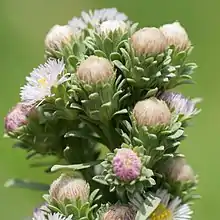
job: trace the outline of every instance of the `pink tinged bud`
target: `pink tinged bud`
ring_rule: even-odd
[[[56,200],[60,202],[65,202],[65,200],[75,201],[78,199],[83,203],[88,201],[90,192],[90,189],[89,184],[88,184],[82,179],[76,179],[64,174],[63,173],[60,177],[51,184],[49,192],[51,198]]]
[[[78,68],[77,74],[80,80],[90,84],[95,84],[101,82],[105,82],[109,80],[114,73],[113,66],[110,62],[110,61],[104,58],[95,56],[90,56],[84,61],[82,61],[82,62]]]
[[[134,180],[138,178],[141,172],[142,165],[140,159],[135,152],[130,149],[124,148],[118,150],[112,162],[113,167],[113,171],[117,177],[119,179],[123,181],[128,182]]]
[[[20,127],[26,124],[27,124],[27,118],[31,112],[31,110],[33,107],[33,105],[30,105],[22,103],[18,103],[7,115],[5,118],[5,129],[7,132],[11,132],[15,131]]]
[[[131,44],[134,49],[138,55],[148,55],[148,54],[152,55],[161,53],[165,50],[167,46],[165,37],[161,31],[157,28],[153,27],[147,27],[142,29],[141,29],[134,33],[131,38]]]
[[[191,43],[188,37],[187,33],[183,27],[181,26],[179,22],[175,22],[171,24],[166,24],[161,27],[160,28],[161,32],[163,33],[167,41],[168,46],[174,45],[178,50],[183,51],[188,49],[191,45]]]
[[[169,179],[174,182],[180,182],[195,181],[195,178],[194,173],[191,167],[187,164],[185,159],[181,157],[175,157],[177,158],[172,158],[170,159],[166,162],[164,167],[162,168]]]
[[[62,26],[58,25],[54,25],[48,33],[45,39],[45,45],[46,49],[53,50],[62,49],[62,47],[71,43],[73,37],[73,33],[71,28],[67,25]]]
[[[102,220],[135,220],[135,216],[136,212],[135,212],[134,208],[128,205],[114,205],[110,207],[104,215],[103,214]]]
[[[133,110],[133,113],[138,125],[145,126],[152,126],[163,125],[167,125],[170,123],[171,119],[171,113],[168,107],[164,101],[159,100],[155,98],[151,98],[141,101],[139,101],[135,106]]]

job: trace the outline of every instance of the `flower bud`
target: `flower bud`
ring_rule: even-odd
[[[125,22],[118,20],[106,20],[108,21],[104,21],[102,24],[101,22],[100,28],[100,32],[106,34],[110,34],[108,33],[113,32],[119,30],[123,32],[125,32],[125,31],[127,28],[127,26]]]
[[[47,50],[58,50],[62,49],[63,46],[69,44],[71,41],[73,37],[73,33],[71,28],[67,25],[62,26],[58,25],[54,25],[48,33],[45,39],[45,46]]]
[[[190,47],[191,43],[190,42],[187,34],[185,30],[180,24],[179,22],[175,22],[171,24],[166,24],[159,28],[164,35],[167,41],[168,46],[174,45],[178,50],[182,51],[186,50]]]
[[[192,101],[186,98],[181,94],[167,91],[161,94],[160,99],[161,99],[166,102],[169,107],[169,108],[174,110],[176,114],[180,114],[185,116],[189,116],[195,113],[196,112],[195,105]]]
[[[141,170],[142,166],[140,158],[137,155],[133,150],[126,148],[121,148],[123,149],[118,149],[116,154],[112,162],[113,167],[113,171],[117,178],[118,178],[123,181],[128,182],[134,180],[141,174]]]
[[[18,103],[7,115],[5,118],[5,128],[6,132],[11,132],[15,131],[20,127],[26,124],[27,124],[27,118],[30,114],[33,107],[33,105],[30,105],[22,103]]]
[[[141,101],[139,101],[135,106],[133,110],[133,113],[138,125],[147,126],[151,126],[166,125],[170,123],[171,119],[171,113],[168,107],[164,101],[159,100],[155,98],[152,98]]]
[[[158,54],[163,52],[166,48],[167,47],[166,40],[163,34],[158,28],[152,27],[147,27],[142,29],[141,29],[134,33],[131,38],[131,44],[134,49],[138,55]]]
[[[110,78],[114,73],[112,64],[107,59],[100,57],[94,56],[90,56],[84,61],[82,61],[82,62],[78,68],[77,74],[79,78],[79,79],[87,83],[95,84],[101,82],[105,82],[109,80]]]
[[[82,203],[84,202],[87,202],[89,197],[90,191],[90,189],[89,184],[88,184],[82,179],[77,179],[64,174],[63,173],[60,177],[51,184],[49,192],[51,198],[56,200],[57,201],[61,202],[65,202],[65,200],[75,201],[79,198]]]
[[[135,212],[134,208],[128,205],[114,205],[110,207],[104,215],[103,214],[102,220],[135,220],[135,216],[136,212]]]
[[[174,158],[170,158],[163,166],[162,171],[165,173],[169,180],[173,181],[174,182],[180,182],[195,181],[195,178],[194,173],[191,167],[187,164],[185,159],[181,157],[178,157]]]

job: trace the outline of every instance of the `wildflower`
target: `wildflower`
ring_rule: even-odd
[[[169,124],[169,123],[171,119],[171,113],[165,102],[159,100],[155,98],[151,98],[141,101],[139,101],[135,106],[133,110],[134,116],[136,120],[138,125],[146,126],[150,126],[165,125]]]
[[[174,45],[178,50],[182,51],[186,50],[190,47],[191,43],[190,42],[187,34],[185,30],[180,24],[179,22],[175,22],[171,24],[166,24],[159,28],[164,35],[167,41],[168,46]]]
[[[118,150],[112,162],[113,167],[113,171],[117,177],[118,178],[121,180],[126,182],[129,181],[135,180],[141,174],[141,170],[142,166],[140,158],[137,155],[133,150],[125,148],[121,148],[123,149],[118,149]]]
[[[56,25],[51,28],[51,29],[48,33],[45,39],[45,46],[47,50],[61,50],[64,45],[70,44],[71,41],[73,36],[73,32],[69,25],[59,26],[61,25]]]
[[[116,8],[103,8],[105,9],[101,9],[92,11],[90,10],[88,13],[84,12],[81,13],[81,17],[73,17],[71,21],[69,21],[69,24],[73,31],[75,33],[79,32],[87,28],[91,27],[95,28],[103,22],[105,21],[112,20],[121,21],[125,21],[127,20],[127,16],[123,13],[118,12]]]
[[[161,200],[160,204],[158,206],[150,216],[148,219],[149,220],[187,220],[191,219],[192,215],[193,212],[191,210],[188,204],[182,204],[182,202],[180,198],[178,197],[171,199],[171,195],[165,190],[160,189],[156,192],[156,196],[160,198]]]
[[[163,52],[166,48],[167,46],[165,37],[161,31],[157,28],[153,27],[147,27],[142,29],[141,29],[134,33],[131,38],[131,44],[134,49],[138,55],[158,54]]]
[[[5,128],[6,132],[11,132],[15,131],[20,127],[26,124],[27,124],[27,119],[30,114],[33,107],[33,105],[28,105],[24,103],[18,103],[7,115],[5,118]]]
[[[134,208],[128,205],[114,205],[110,207],[104,215],[103,214],[102,220],[131,220],[135,220],[135,213]]]
[[[64,202],[66,199],[71,201],[75,201],[78,199],[83,203],[87,201],[88,201],[90,190],[89,184],[85,181],[81,179],[76,179],[67,175],[63,174],[60,177],[51,184],[50,190],[49,192],[51,199],[55,199],[55,200],[60,202]]]
[[[114,73],[112,64],[106,59],[101,57],[93,56],[91,56],[86,59],[86,60],[82,62],[78,68],[77,73],[79,79],[87,83],[95,84],[100,82],[104,82],[108,80],[113,74]]]
[[[39,214],[34,214],[33,218],[31,219],[34,220],[72,220],[72,215],[71,215],[67,217],[62,215],[63,214],[57,213],[49,214],[45,215],[41,213],[42,214],[37,213]]]
[[[54,95],[51,92],[51,88],[59,85],[67,81],[69,79],[65,76],[60,77],[60,75],[64,70],[65,66],[63,60],[59,61],[50,59],[43,65],[41,65],[37,68],[36,68],[31,72],[29,77],[26,77],[27,83],[26,85],[21,88],[21,90],[20,94],[22,102],[28,103],[31,104],[35,103],[38,101],[40,101],[46,97]]]
[[[195,105],[192,101],[186,98],[181,94],[172,92],[165,92],[160,96],[160,100],[161,99],[166,102],[169,107],[174,110],[176,114],[180,114],[186,116],[190,116],[194,114],[196,112]]]

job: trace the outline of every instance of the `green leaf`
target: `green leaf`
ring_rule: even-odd
[[[158,90],[157,86],[156,88],[152,89],[147,92],[146,98],[153,96],[155,96],[158,91]]]
[[[178,131],[172,135],[168,136],[168,138],[173,140],[174,139],[180,138],[184,133],[184,130],[178,129],[180,130],[176,130]]]
[[[161,199],[157,197],[151,196],[147,198],[142,205],[138,211],[136,215],[135,220],[147,220],[148,218],[158,206],[160,203]]]
[[[95,50],[94,53],[96,56],[101,57],[107,58],[106,54],[102,51],[100,50]]]
[[[94,201],[98,194],[100,190],[98,189],[95,190],[90,194],[89,201],[91,203]]]
[[[78,164],[68,165],[55,165],[51,168],[51,172],[53,172],[63,169],[79,170],[80,170],[89,168],[96,165],[101,163],[103,161],[101,160],[96,160],[98,161],[93,161],[91,162]]]
[[[70,55],[67,60],[68,63],[71,63],[69,64],[75,68],[78,62],[79,62],[78,57],[74,56],[75,55]]]
[[[110,54],[110,60],[112,61],[117,60],[121,60],[121,55],[119,53],[115,52],[114,52]]]
[[[127,109],[123,109],[121,110],[120,110],[114,113],[113,116],[113,117],[117,115],[126,114],[128,113]]]
[[[50,186],[47,184],[40,183],[36,182],[28,181],[30,180],[14,179],[10,179],[3,185],[8,188],[11,187],[24,188],[34,190],[44,191],[48,191]]]
[[[116,67],[120,69],[123,73],[129,73],[129,70],[118,60],[114,60],[113,62]]]
[[[101,184],[106,185],[110,185],[107,183],[108,182],[104,180],[104,176],[98,175],[94,177],[93,176],[93,180]]]

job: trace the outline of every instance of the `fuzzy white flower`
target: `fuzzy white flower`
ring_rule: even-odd
[[[188,204],[181,204],[181,199],[178,197],[171,199],[171,195],[165,190],[160,189],[156,192],[156,196],[160,198],[161,200],[159,205],[150,216],[148,219],[149,220],[188,220],[192,218],[192,214],[193,212],[190,208]]]
[[[63,83],[69,79],[65,76],[63,76],[59,78],[59,76],[64,70],[64,65],[65,67],[63,60],[59,61],[50,59],[44,65],[40,65],[39,67],[34,69],[30,74],[30,76],[26,77],[27,83],[26,85],[22,87],[20,93],[22,103],[23,102],[31,104],[35,103],[38,101],[40,101],[46,97],[51,96],[51,89],[53,86],[57,86]]]
[[[51,213],[45,216],[43,213],[39,213],[41,214],[34,214],[33,218],[31,219],[34,220],[72,220],[72,215],[71,215],[67,217],[66,217],[59,213],[55,213],[53,214]]]
[[[103,33],[108,34],[109,32],[113,32],[117,30],[125,31],[126,30],[128,26],[127,25],[124,21],[112,20],[107,20],[109,21],[105,21],[102,23],[101,24],[99,28],[99,31]]]
[[[70,27],[72,28],[74,33],[76,33],[80,31],[85,29],[91,25],[94,28],[101,24],[102,22],[110,20],[122,21],[126,21],[127,20],[127,16],[123,13],[118,12],[116,8],[103,8],[105,9],[93,10],[95,11],[90,10],[88,13],[83,11],[81,14],[81,17],[73,17],[69,22]]]

